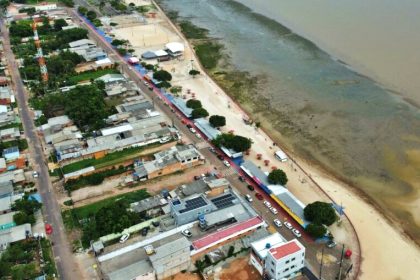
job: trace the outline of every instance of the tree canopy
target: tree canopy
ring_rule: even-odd
[[[216,115],[212,115],[209,119],[210,124],[214,127],[221,127],[226,125],[226,118],[224,116]]]
[[[195,76],[200,74],[200,71],[193,69],[189,71],[189,75],[193,76],[194,78]]]
[[[54,29],[55,31],[59,31],[63,28],[61,27],[68,26],[67,22],[63,19],[56,19],[54,22]]]
[[[252,143],[251,139],[242,136],[231,134],[224,133],[219,135],[212,141],[215,145],[219,147],[223,146],[229,149],[232,149],[237,152],[243,152],[251,148]]]
[[[306,232],[310,235],[315,238],[320,238],[324,236],[326,234],[327,230],[325,226],[324,225],[314,224],[316,223],[312,223],[308,225],[307,226],[305,229]]]
[[[202,108],[197,108],[193,110],[191,114],[193,119],[202,118],[209,116],[209,114],[206,109]]]
[[[333,224],[338,218],[336,214],[334,209],[330,203],[320,202],[321,201],[316,201],[316,202],[309,204],[305,207],[304,212],[305,219],[313,223],[320,225],[324,224],[325,225],[329,226]]]
[[[268,176],[268,182],[271,184],[279,185],[283,185],[283,186],[287,184],[288,180],[286,173],[282,170],[278,169],[271,171]]]
[[[199,108],[203,108],[202,107],[201,101],[194,99],[190,99],[186,102],[186,106],[189,108],[195,109]]]
[[[168,72],[164,70],[159,70],[155,72],[154,71],[153,78],[159,81],[171,81],[172,79],[172,75]]]
[[[90,10],[86,13],[86,17],[91,21],[95,20],[97,17],[97,15],[95,11],[91,10]]]
[[[78,8],[78,12],[82,15],[86,15],[88,11],[87,8],[83,7],[84,6],[79,6]]]
[[[42,206],[43,205],[36,200],[28,197],[30,196],[26,195],[22,198],[23,199],[18,200],[12,205],[12,209],[15,211],[20,211],[14,215],[13,218],[16,224],[20,225],[22,224],[29,223],[34,224],[35,222],[35,215],[34,217],[35,212],[39,210]]]
[[[25,21],[21,21],[10,25],[9,30],[11,35],[15,37],[20,37],[20,38],[32,36],[33,35],[33,31],[31,26],[29,22]]]

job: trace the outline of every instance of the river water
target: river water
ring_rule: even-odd
[[[350,1],[338,1],[316,0],[312,1],[252,0],[239,0],[255,10],[230,0],[161,0],[163,8],[178,11],[180,16],[190,19],[194,24],[209,30],[210,36],[220,38],[232,63],[237,69],[264,76],[263,90],[258,92],[262,100],[268,100],[266,110],[254,112],[266,128],[271,130],[277,139],[285,143],[289,150],[322,166],[365,192],[387,211],[404,221],[403,225],[416,240],[420,240],[420,110],[404,100],[403,96],[415,101],[415,95],[402,96],[388,91],[371,79],[357,73],[321,49],[317,45],[327,46],[335,56],[345,61],[356,61],[363,58],[345,59],[355,56],[344,45],[342,32],[347,32],[343,26],[358,24],[369,42],[374,41],[368,27],[362,25],[367,22],[346,14]],[[312,39],[323,37],[313,30],[323,27],[324,22],[330,23],[330,39],[316,44],[298,35],[278,22],[283,22],[298,29]],[[369,12],[379,0],[366,1],[354,0],[355,5],[363,6],[363,15],[374,14]],[[398,75],[403,75],[391,62],[385,69]],[[377,62],[378,50],[373,48],[368,50]],[[412,68],[419,55],[406,60]],[[420,82],[420,73],[415,77],[409,76],[413,84]],[[377,66],[369,68],[374,78],[383,75],[373,70]],[[401,12],[398,16],[412,15],[412,11],[408,9],[405,14]],[[355,69],[362,69],[361,64],[354,63]],[[358,42],[354,36],[347,42]],[[396,85],[395,80],[389,80],[389,85]],[[349,13],[357,13],[358,9],[350,9]],[[418,6],[414,1],[403,0],[398,2],[410,2]],[[337,41],[341,43],[334,45],[327,43]],[[384,5],[392,1],[383,0]],[[334,2],[332,7],[325,4]],[[256,14],[254,10],[266,15]],[[412,55],[413,51],[404,54]]]

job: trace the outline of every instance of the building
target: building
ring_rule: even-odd
[[[14,96],[11,91],[9,87],[0,87],[0,105],[9,105],[15,101],[14,98]]]
[[[212,140],[216,138],[217,136],[221,134],[221,132],[217,129],[212,126],[209,122],[209,121],[204,118],[199,118],[194,120],[194,123],[197,128],[210,140]]]
[[[3,126],[9,125],[16,122],[16,116],[14,112],[12,111],[11,111],[4,113],[0,113],[0,127]]]
[[[19,148],[16,146],[8,148],[7,148],[3,150],[2,157],[5,158],[6,162],[14,160],[18,158],[19,158],[20,155]]]
[[[105,57],[97,60],[79,64],[75,67],[75,71],[76,73],[80,73],[90,71],[94,71],[113,68],[116,64],[109,58]],[[82,81],[78,84],[85,84],[85,81]]]
[[[277,280],[284,279],[289,279],[297,276],[305,265],[305,248],[298,240],[294,239],[290,241],[273,247],[269,249],[266,257],[265,264],[265,271],[269,278]]]
[[[177,225],[183,225],[198,220],[199,216],[202,215],[208,214],[214,210],[215,210],[215,206],[210,202],[204,194],[194,195],[185,199],[173,199],[170,204],[172,217],[174,217]]]
[[[48,11],[57,9],[57,5],[53,3],[48,3],[46,2],[40,5],[36,5],[35,8],[36,11]]]
[[[7,249],[8,245],[11,243],[17,242],[25,239],[31,236],[32,234],[31,225],[29,223],[17,226],[5,229],[6,230],[0,230],[0,252]]]
[[[6,181],[4,182],[0,182],[0,198],[9,197],[13,195],[13,183],[10,181]]]
[[[177,145],[167,150],[159,152],[154,154],[155,160],[146,162],[138,162],[133,175],[135,179],[139,180],[146,179],[151,179],[159,176],[163,176],[169,174],[195,166],[204,163],[204,158],[198,151],[194,146],[190,145]]]
[[[191,263],[190,252],[190,242],[184,237],[173,241],[163,245],[155,249],[155,254],[151,255],[149,258],[153,268],[156,274],[156,278],[159,280],[167,278],[180,272],[188,269]]]
[[[0,214],[4,214],[10,212],[13,204],[16,200],[18,200],[22,199],[23,195],[24,194],[15,194],[17,195],[8,196],[1,198],[0,199]]]
[[[193,109],[186,106],[186,101],[183,99],[178,97],[174,97],[172,101],[172,103],[185,117],[190,118],[192,117],[192,113]]]
[[[121,82],[126,81],[126,79],[123,75],[119,74],[106,74],[94,80],[97,81],[102,81],[106,84],[110,83]]]
[[[7,170],[7,166],[6,161],[4,158],[0,158],[0,173],[5,171]]]
[[[1,141],[6,141],[13,140],[20,137],[20,131],[18,127],[12,127],[6,129],[0,130],[0,137]]]
[[[96,47],[96,45],[92,40],[86,39],[83,39],[75,41],[69,43],[69,47],[72,48],[87,48]]]
[[[67,115],[63,115],[57,117],[49,118],[46,124],[42,125],[41,128],[42,133],[45,135],[56,133],[62,130],[64,127],[72,125],[72,121],[69,119]]]
[[[172,57],[178,57],[183,55],[184,51],[184,46],[182,43],[176,42],[170,42],[172,43],[167,43],[165,46],[165,51]]]
[[[16,224],[14,221],[13,216],[18,212],[12,212],[8,213],[0,215],[0,232],[3,230],[11,228],[17,225]]]
[[[156,274],[152,266],[148,260],[142,260],[120,269],[112,272],[107,275],[107,279],[112,280],[156,280]]]
[[[264,274],[265,265],[265,261],[269,250],[274,247],[285,243],[287,240],[277,232],[273,234],[251,243],[250,263],[256,268],[258,272],[262,275]]]
[[[105,87],[105,91],[107,95],[107,96],[111,97],[121,95],[138,95],[140,91],[139,89],[133,81],[128,81],[130,82],[126,82],[107,84]]]

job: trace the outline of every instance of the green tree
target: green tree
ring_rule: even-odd
[[[28,215],[32,215],[42,207],[42,206],[43,205],[36,200],[28,197],[30,196],[26,195],[23,198],[16,201],[14,203],[11,208],[15,211],[20,211],[27,214]]]
[[[189,71],[189,75],[193,76],[194,78],[195,76],[200,74],[200,71],[193,69]]]
[[[229,149],[232,149],[237,152],[243,152],[250,149],[252,144],[252,143],[251,139],[242,136],[224,133],[219,135],[214,139],[212,141],[216,146],[221,147],[223,146]]]
[[[16,225],[20,225],[28,223],[33,224],[35,223],[35,219],[34,215],[29,215],[24,212],[19,212],[13,215],[13,219],[16,224]]]
[[[209,114],[206,109],[202,108],[197,108],[193,110],[191,114],[193,119],[202,118],[209,116]]]
[[[155,72],[154,71],[153,78],[159,81],[171,81],[172,79],[172,75],[168,72],[164,70],[159,70]]]
[[[86,17],[91,21],[92,21],[97,18],[97,15],[95,11],[91,10],[90,10],[86,13]]]
[[[314,238],[320,238],[324,236],[326,234],[327,230],[325,226],[323,225],[316,224],[314,223],[310,223],[305,229],[306,232]]]
[[[268,176],[268,182],[271,184],[279,185],[283,185],[283,186],[287,184],[288,180],[286,173],[282,170],[278,169],[271,171]]]
[[[338,218],[334,209],[332,206],[332,204],[318,201],[315,202],[307,205],[304,209],[304,213],[305,219],[313,223],[321,225],[323,224],[329,226],[333,224]]]
[[[88,12],[87,8],[83,7],[84,6],[79,6],[78,9],[78,11],[81,15],[86,16],[87,12]]]
[[[28,22],[19,22],[15,24],[12,24],[9,28],[9,29],[11,36],[23,38],[24,37],[28,37],[33,35],[33,31],[32,28]]]
[[[54,29],[55,31],[59,31],[63,28],[61,27],[68,26],[67,22],[63,19],[56,19],[54,22]]]
[[[74,3],[73,0],[60,0],[60,2],[62,2],[65,6],[73,8],[71,7],[74,7]]]
[[[170,88],[170,92],[176,95],[178,95],[178,93],[182,92],[182,87],[180,86],[174,86]]]
[[[228,251],[228,255],[229,257],[233,256],[234,252],[234,246],[230,246]]]
[[[5,11],[8,6],[9,6],[10,2],[9,0],[0,0],[0,7],[1,11]]]
[[[125,45],[129,42],[126,40],[115,39],[110,43],[114,46],[118,46]]]
[[[186,106],[189,108],[194,109],[202,108],[202,106],[201,101],[194,99],[190,99],[186,102]]]
[[[158,83],[155,85],[159,88],[170,88],[172,85],[168,82],[166,81],[162,81]]]
[[[224,116],[216,115],[212,115],[209,119],[210,124],[214,127],[221,127],[226,125],[226,118]]]

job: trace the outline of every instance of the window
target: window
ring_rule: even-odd
[[[304,257],[304,253],[302,253],[302,257]]]
[[[297,266],[293,265],[290,267],[292,269],[296,267]]]
[[[271,264],[274,266],[275,264],[272,260]]]
[[[183,163],[185,163],[185,160],[180,161]]]
[[[284,263],[288,264],[290,261],[291,260],[288,260]]]
[[[286,268],[283,272],[287,272],[289,269],[290,268]]]
[[[274,275],[274,269],[272,267],[271,271]]]
[[[295,261],[296,258],[292,258],[291,261]]]

